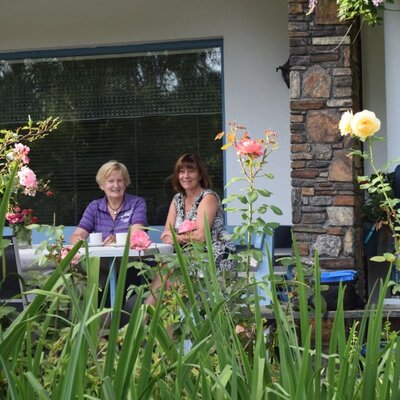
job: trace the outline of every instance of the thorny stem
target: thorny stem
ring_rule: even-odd
[[[253,172],[253,161],[252,159],[249,168],[250,172],[249,177],[250,175],[249,183],[250,187],[249,188],[249,194],[253,193],[254,189],[254,179],[255,175]],[[253,224],[253,213],[254,215],[253,202],[249,201],[248,208],[249,224]],[[250,262],[251,258],[249,254],[247,261],[246,276],[247,282],[251,281],[250,280]],[[247,235],[247,250],[250,250],[251,242],[251,234],[248,230]]]

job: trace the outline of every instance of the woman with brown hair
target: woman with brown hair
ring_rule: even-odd
[[[204,164],[200,157],[192,153],[185,153],[176,162],[173,170],[172,183],[176,193],[170,205],[168,214],[164,230],[161,236],[162,242],[172,244],[172,234],[170,227],[172,226],[176,233],[178,241],[183,244],[191,241],[206,242],[204,216],[206,216],[211,233],[214,256],[216,261],[217,270],[230,270],[234,268],[235,262],[227,257],[236,251],[234,244],[227,239],[227,235],[224,224],[224,214],[222,205],[218,194],[211,189],[211,181]]]

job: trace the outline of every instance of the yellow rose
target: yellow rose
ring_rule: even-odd
[[[377,132],[380,128],[380,119],[376,118],[375,113],[367,110],[362,111],[355,114],[351,121],[351,133],[359,138],[364,141],[367,137],[372,135]]]
[[[347,135],[351,133],[351,122],[353,118],[353,113],[350,111],[346,111],[342,116],[340,121],[339,124],[339,129],[342,136],[343,136]]]

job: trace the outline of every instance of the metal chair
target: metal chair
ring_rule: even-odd
[[[264,281],[270,288],[269,275],[269,264],[274,258],[274,236],[263,233],[264,234],[259,233],[252,236],[251,247],[258,250],[262,251],[263,256],[261,261],[253,268],[251,268],[251,271],[254,275],[256,281]],[[260,297],[260,306],[267,306],[271,304],[271,300],[268,294],[258,285],[258,294]],[[226,226],[226,231],[231,234],[234,230],[235,226],[230,226]],[[243,246],[238,245],[238,251],[240,252]]]

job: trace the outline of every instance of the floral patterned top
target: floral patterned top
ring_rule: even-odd
[[[217,198],[218,206],[217,212],[214,220],[210,228],[214,255],[218,271],[227,270],[231,270],[235,268],[236,264],[234,260],[227,259],[229,255],[236,252],[236,248],[233,242],[229,241],[227,238],[228,234],[225,230],[224,221],[223,208],[219,197],[217,193],[209,189],[206,189],[199,193],[192,205],[191,209],[185,214],[185,194],[180,192],[175,195],[173,199],[177,214],[174,228],[177,230],[184,220],[196,221],[197,217],[197,210],[200,203],[203,198],[208,195],[213,195]]]

